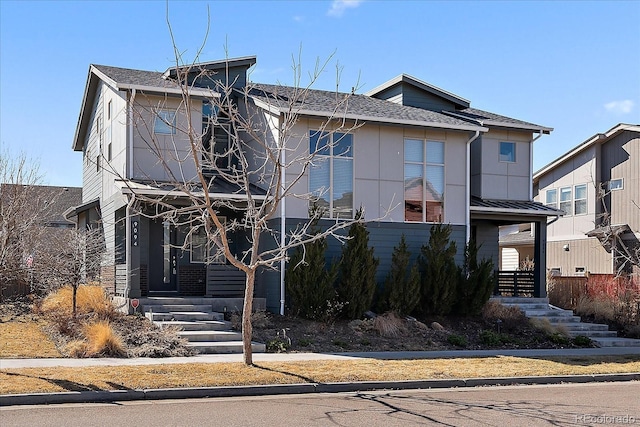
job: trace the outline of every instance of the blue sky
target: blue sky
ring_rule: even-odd
[[[357,85],[362,93],[404,72],[469,100],[474,107],[555,128],[551,135],[540,138],[534,145],[534,169],[538,169],[597,132],[604,132],[620,122],[640,124],[640,1],[604,2],[410,1],[312,1],[284,2],[169,1],[114,2],[0,1],[0,145],[13,153],[23,151],[38,161],[48,185],[81,185],[81,154],[70,150],[90,63],[163,71],[175,62],[167,21],[167,10],[177,45],[186,60],[192,60],[208,29],[207,7],[210,13],[210,32],[200,59],[206,61],[225,58],[225,45],[229,56],[257,55],[258,61],[251,78],[262,83],[292,84],[291,58],[301,51],[302,66],[312,69],[317,59],[334,55],[329,66],[314,88],[335,90],[337,61],[341,68],[340,89],[346,91]]]

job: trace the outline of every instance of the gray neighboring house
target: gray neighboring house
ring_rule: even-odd
[[[344,152],[334,155],[329,152],[326,166],[339,161],[341,168],[308,172],[298,184],[297,193],[315,192],[320,188],[330,188],[319,200],[327,207],[327,222],[351,216],[362,205],[368,218],[385,218],[368,224],[370,242],[381,261],[377,278],[381,280],[389,270],[391,253],[403,232],[414,255],[427,240],[433,223],[450,223],[458,249],[457,262],[462,262],[464,242],[473,237],[482,245],[481,254],[498,262],[498,226],[523,223],[535,223],[535,296],[545,296],[546,218],[560,214],[557,208],[534,202],[532,188],[532,143],[553,129],[473,108],[468,100],[410,76],[403,74],[364,94],[353,94],[341,115],[346,121],[363,124],[343,138]],[[83,153],[83,203],[73,209],[79,224],[101,221],[109,256],[103,267],[103,282],[116,298],[127,299],[158,295],[222,297],[242,296],[242,286],[234,291],[223,283],[228,279],[234,281],[232,269],[222,258],[216,265],[202,263],[194,246],[176,247],[173,243],[182,241],[187,231],[147,217],[142,197],[166,197],[171,191],[165,169],[157,163],[158,154],[171,160],[171,150],[151,152],[148,140],[170,138],[177,152],[188,153],[187,141],[177,134],[166,135],[166,117],[180,122],[186,119],[173,67],[163,73],[91,64],[72,148]],[[228,78],[239,90],[249,86],[249,98],[239,110],[264,115],[276,130],[284,118],[286,105],[280,102],[294,88],[248,82],[247,71],[257,62],[254,56],[198,64],[194,69],[215,73],[214,80]],[[307,140],[304,150],[317,143],[313,136],[335,106],[336,92],[310,90],[293,131]],[[264,298],[268,309],[275,312],[283,310],[280,273],[266,270],[257,276],[256,297]],[[213,86],[211,80],[193,79],[190,120],[206,122],[208,115],[206,100]],[[292,197],[286,200],[283,223],[288,228],[308,219],[308,201]],[[231,186],[220,180],[207,191],[215,198],[240,197]],[[339,244],[331,241],[328,258],[339,254]],[[183,174],[195,173],[195,165],[182,165]],[[243,251],[241,235],[236,238],[236,251]],[[272,219],[273,228],[279,231],[280,216]],[[395,207],[385,216],[387,206]]]
[[[580,276],[589,273],[612,274],[640,274],[637,255],[640,237],[640,124],[626,124],[620,123],[605,132],[594,135],[535,173],[533,177],[535,199],[549,207],[562,210],[565,215],[548,226],[547,267],[551,273],[566,276]]]

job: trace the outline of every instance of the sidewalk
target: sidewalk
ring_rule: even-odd
[[[615,381],[640,381],[640,373],[573,375],[551,376],[419,380],[407,381],[383,381],[260,385],[131,390],[112,390],[0,395],[0,406],[81,403],[176,399],[294,394],[354,392],[381,390],[436,389],[504,385],[547,384],[600,382]],[[610,347],[604,348],[570,349],[422,351],[414,352],[374,352],[325,354],[317,353],[291,353],[285,354],[255,353],[253,362],[327,360],[352,360],[360,358],[370,358],[386,360],[486,357],[502,356],[531,357],[640,355],[640,347]],[[85,359],[0,359],[0,369],[10,369],[34,367],[57,367],[156,365],[166,364],[242,362],[242,354],[225,355],[201,355],[192,357],[119,359],[115,358]]]
[[[640,347],[607,347],[603,348],[555,349],[497,350],[470,350],[367,352],[327,353],[253,353],[253,362],[277,362],[323,360],[350,360],[362,358],[370,358],[384,360],[397,360],[480,357],[510,356],[519,357],[556,357],[624,355],[640,355]],[[242,354],[208,354],[188,357],[150,358],[92,358],[78,359],[64,358],[20,359],[0,359],[0,369],[11,369],[37,367],[67,367],[155,365],[189,363],[219,363],[242,362],[243,358]]]

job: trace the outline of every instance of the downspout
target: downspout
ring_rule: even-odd
[[[542,131],[540,131],[538,135],[539,136],[537,136],[531,140],[529,148],[529,158],[530,162],[529,175],[529,200],[532,201],[533,199],[533,143],[543,135]]]
[[[280,242],[281,248],[284,248],[286,241],[286,229],[285,231],[286,223],[286,198],[284,197],[285,179],[286,178],[285,169],[286,154],[283,140],[282,139],[281,130],[280,128],[278,138],[280,142],[280,175],[281,185],[279,189],[281,199],[280,202],[280,232]],[[285,274],[286,260],[284,256],[280,262],[280,315],[285,315]],[[282,114],[280,118],[280,124],[283,120]]]
[[[465,190],[466,194],[465,201],[465,211],[466,243],[469,243],[471,236],[470,211],[470,199],[471,195],[470,186],[470,177],[471,173],[470,168],[470,146],[472,142],[478,138],[480,134],[480,130],[476,130],[474,135],[466,143],[466,171]],[[481,127],[483,122],[478,121]]]
[[[128,155],[128,170],[125,179],[131,179],[133,176],[133,167],[134,163],[133,160],[134,146],[133,142],[134,138],[134,128],[133,105],[135,100],[136,94],[136,90],[135,88],[131,90],[131,96],[129,102],[129,131],[128,146],[127,144],[129,150]]]

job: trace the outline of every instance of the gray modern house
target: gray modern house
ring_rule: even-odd
[[[297,122],[290,129],[303,143],[291,148],[308,152],[317,150],[322,159],[296,182],[297,194],[314,194],[325,209],[325,221],[333,222],[352,217],[363,206],[369,221],[370,242],[381,261],[378,274],[381,279],[389,269],[392,250],[404,233],[414,254],[427,241],[433,223],[451,224],[460,262],[465,241],[473,237],[481,246],[481,255],[498,261],[498,226],[534,222],[535,296],[545,296],[547,218],[561,214],[558,207],[535,202],[532,186],[532,144],[540,137],[553,129],[474,108],[468,100],[410,76],[403,74],[362,95],[310,89],[298,106]],[[187,69],[170,68],[164,73],[91,64],[72,148],[83,153],[83,202],[72,211],[80,225],[98,223],[103,227],[108,253],[103,266],[102,280],[116,298],[124,299],[163,295],[221,298],[242,295],[242,282],[222,257],[205,261],[197,244],[183,244],[190,231],[153,217],[148,199],[178,204],[185,202],[169,188],[173,176],[194,177],[198,164],[179,163],[190,151],[189,138],[171,129],[171,123],[204,122],[211,113],[207,99],[218,95],[211,80],[197,78],[197,71],[206,70],[213,78],[248,96],[237,98],[239,114],[263,116],[272,130],[271,140],[279,141],[278,131],[288,117],[286,100],[294,96],[296,88],[249,82],[247,72],[257,62],[253,56],[204,63]],[[276,271],[264,271],[257,276],[256,297],[264,299],[267,309],[276,312],[283,310],[282,276]],[[309,218],[309,199],[291,196],[272,219],[272,225],[284,224],[286,230]],[[357,123],[324,150],[319,150],[323,142],[322,130],[328,117],[338,117],[345,123]],[[221,178],[206,190],[211,197],[241,202],[243,195]],[[185,107],[176,74],[192,70],[189,100]],[[228,137],[214,128],[210,149],[224,152]],[[284,180],[294,179],[300,170],[285,170]],[[329,257],[338,252],[339,242],[330,242]],[[244,251],[243,239],[237,235],[235,251]],[[251,147],[250,129],[239,133]],[[159,157],[167,164],[176,163],[175,169],[160,166]],[[336,99],[348,99],[336,113]],[[260,192],[261,180],[254,181],[257,196]],[[233,210],[223,214],[232,219]]]
[[[533,177],[535,199],[549,207],[562,210],[565,215],[548,226],[547,268],[555,274],[566,276],[581,276],[589,273],[612,274],[639,274],[640,236],[640,124],[618,124],[605,132],[594,135],[535,173]]]

